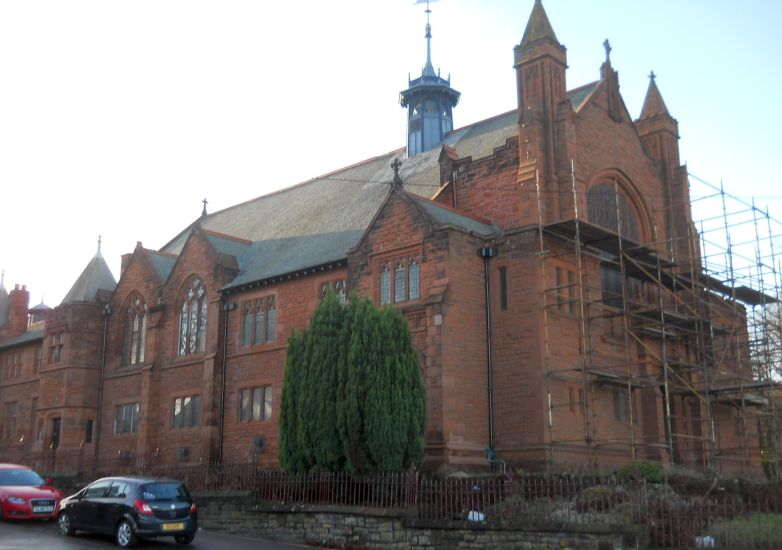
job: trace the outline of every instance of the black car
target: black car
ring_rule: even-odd
[[[189,544],[194,538],[198,529],[197,508],[184,484],[175,480],[131,477],[110,477],[97,480],[78,492],[62,500],[58,520],[58,531],[64,535],[72,535],[78,530],[114,535],[116,544],[121,547],[130,547],[135,545],[139,538],[171,536],[180,544]]]

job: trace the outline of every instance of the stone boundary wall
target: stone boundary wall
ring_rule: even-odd
[[[499,549],[613,550],[646,547],[647,535],[644,526],[604,525],[570,525],[554,524],[489,526],[461,521],[434,522],[417,520],[399,510],[392,511],[351,507],[325,506],[292,506],[280,507],[254,506],[250,492],[231,492],[227,493],[198,493],[194,495],[199,509],[199,523],[206,529],[260,537],[277,541],[356,550],[366,549],[415,550],[466,549]]]

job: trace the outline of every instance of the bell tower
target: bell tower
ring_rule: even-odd
[[[429,0],[426,0],[426,12],[427,19],[425,36],[427,49],[426,62],[420,78],[409,80],[409,87],[400,93],[400,104],[408,110],[408,135],[407,156],[411,157],[441,145],[446,134],[453,129],[452,109],[458,102],[460,93],[450,87],[450,78],[444,79],[434,70],[431,60],[431,33]]]

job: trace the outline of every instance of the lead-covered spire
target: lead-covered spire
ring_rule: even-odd
[[[400,93],[400,104],[408,109],[408,158],[441,145],[447,133],[453,129],[452,109],[458,102],[460,93],[450,87],[450,78],[444,79],[434,69],[431,58],[431,32],[429,0],[418,0],[416,4],[426,3],[426,25],[425,29],[426,47],[426,61],[420,77],[416,79],[409,79],[409,88]]]

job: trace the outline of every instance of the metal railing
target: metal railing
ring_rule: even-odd
[[[426,522],[456,522],[463,526],[539,528],[620,524],[646,526],[653,546],[662,547],[782,548],[782,488],[759,494],[716,493],[698,497],[677,495],[669,486],[634,482],[623,483],[594,476],[547,476],[537,475],[454,478],[422,475],[414,470],[401,473],[380,473],[358,476],[342,472],[310,474],[281,472],[257,463],[218,464],[202,463],[166,463],[157,456],[123,456],[109,460],[93,461],[78,451],[64,451],[14,457],[0,450],[0,461],[21,462],[32,466],[45,475],[75,475],[84,483],[108,475],[139,475],[174,478],[185,482],[191,491],[247,491],[259,507],[295,508],[305,506],[355,507],[387,510]]]

